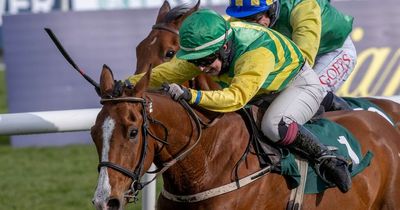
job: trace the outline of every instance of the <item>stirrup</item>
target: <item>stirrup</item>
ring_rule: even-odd
[[[346,164],[346,168],[348,168],[350,164],[351,166],[351,160],[350,162],[344,158],[340,156],[333,155],[327,154],[328,155],[323,155],[320,157],[316,159],[316,163],[314,165],[315,171],[319,177],[331,187],[333,187],[337,186],[336,184],[330,181],[325,177],[326,173],[321,173],[321,166],[327,161],[328,161],[333,158],[344,162]]]

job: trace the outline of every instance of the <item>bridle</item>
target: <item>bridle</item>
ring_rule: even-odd
[[[137,97],[121,97],[117,98],[111,97],[109,98],[102,98],[100,101],[101,104],[110,103],[117,103],[126,102],[135,104],[140,103],[142,107],[142,112],[141,112],[143,120],[142,128],[142,135],[143,143],[141,148],[141,152],[140,159],[137,165],[133,171],[115,163],[107,161],[103,161],[99,162],[98,167],[99,172],[102,167],[111,168],[132,179],[132,182],[128,191],[124,195],[128,202],[136,202],[138,199],[138,194],[140,190],[153,181],[161,174],[169,168],[180,160],[187,156],[192,149],[198,144],[201,137],[202,131],[202,124],[204,124],[197,115],[191,107],[183,99],[179,101],[181,105],[185,108],[194,121],[198,132],[198,136],[194,144],[185,150],[178,154],[171,160],[163,164],[162,168],[157,169],[151,172],[146,173],[157,173],[152,180],[145,182],[140,182],[141,173],[143,172],[144,162],[147,153],[146,150],[148,142],[148,134],[156,140],[164,144],[168,144],[167,140],[168,136],[168,131],[166,127],[160,122],[156,120],[149,117],[147,109],[147,103],[145,99]],[[149,127],[149,122],[161,125],[164,129],[166,135],[164,139],[159,138],[150,132]]]
[[[178,36],[179,36],[179,31],[176,29],[172,28],[168,26],[164,23],[159,23],[152,26],[153,31],[154,30],[162,30],[170,32]]]
[[[140,103],[142,107],[142,114],[143,118],[142,131],[143,143],[141,148],[141,152],[140,159],[138,163],[133,172],[115,163],[107,161],[102,161],[98,164],[98,168],[99,172],[102,167],[111,168],[119,172],[132,179],[132,183],[129,190],[125,193],[125,197],[128,201],[132,198],[134,203],[137,199],[138,192],[148,183],[144,183],[144,184],[140,182],[140,176],[143,170],[144,162],[146,155],[146,149],[148,141],[147,142],[148,124],[148,114],[146,108],[146,100],[142,98],[134,97],[124,97],[120,98],[105,98],[107,99],[102,98],[99,103],[104,104],[109,102],[118,103],[123,102],[136,103]]]

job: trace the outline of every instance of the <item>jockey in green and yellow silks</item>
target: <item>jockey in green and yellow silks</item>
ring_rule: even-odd
[[[244,107],[254,97],[262,94],[279,93],[268,108],[262,119],[262,131],[268,138],[277,143],[297,151],[312,161],[321,163],[320,174],[324,174],[326,179],[335,184],[345,193],[352,186],[347,163],[333,153],[302,125],[311,119],[317,111],[326,92],[320,83],[316,74],[305,61],[299,49],[292,41],[275,31],[255,24],[240,22],[228,24],[220,14],[210,10],[199,10],[185,19],[179,31],[180,37],[180,49],[173,59],[154,68],[151,75],[150,86],[158,87],[166,82],[171,84],[167,86],[168,91],[174,100],[184,99],[191,103],[216,112],[232,112]],[[222,90],[208,91],[188,89],[178,85],[202,73],[206,73],[215,77],[225,86]],[[135,84],[140,79],[142,75],[135,75],[128,79]]]
[[[349,35],[352,29],[353,18],[342,13],[332,6],[328,0],[231,0],[226,12],[229,16],[233,17],[232,22],[238,19],[246,21],[258,23],[266,27],[270,27],[288,37],[296,43],[309,64],[313,67],[314,71],[318,74],[321,84],[330,92],[327,96],[323,103],[327,110],[350,109],[347,104],[333,94],[346,80],[355,67],[357,57],[354,45]]]

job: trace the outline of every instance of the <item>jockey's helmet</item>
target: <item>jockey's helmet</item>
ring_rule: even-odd
[[[221,15],[214,11],[206,9],[203,9],[195,12],[184,20],[179,30],[179,34],[180,48],[176,55],[178,59],[189,60],[193,60],[206,57],[216,52],[222,48],[225,43],[229,40],[232,35],[232,30],[229,23],[224,19]]]
[[[243,0],[239,1],[235,0],[230,0],[230,5],[227,7],[226,12],[229,16],[236,18],[241,19],[255,15],[261,13],[267,13],[271,21],[270,26],[270,27],[274,25],[279,16],[280,7],[279,2],[279,0]]]

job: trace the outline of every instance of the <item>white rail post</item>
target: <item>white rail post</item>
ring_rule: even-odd
[[[149,184],[143,189],[142,194],[142,210],[155,210],[156,208],[156,180],[155,180]],[[155,176],[155,174],[145,174],[143,178],[143,182],[146,182],[152,180]],[[148,171],[153,171],[157,168],[156,167],[153,163]]]
[[[70,4],[69,0],[61,0],[61,11],[65,12],[70,10]]]

